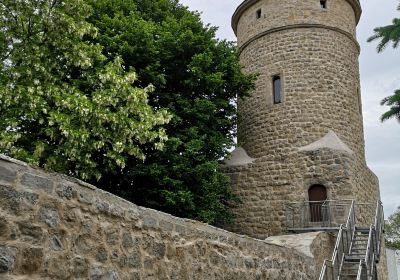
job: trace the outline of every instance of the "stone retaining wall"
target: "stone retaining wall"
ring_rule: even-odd
[[[198,222],[178,218],[159,212],[137,206],[78,180],[32,168],[21,162],[0,156],[0,279],[110,279],[208,279],[315,279],[319,273],[319,266],[313,258],[296,250],[238,235]],[[314,251],[325,251],[322,247]]]

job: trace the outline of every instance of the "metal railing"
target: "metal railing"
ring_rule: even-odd
[[[367,268],[365,264],[365,260],[361,260],[359,266],[358,274],[357,276],[357,280],[367,279],[368,275],[367,270]]]
[[[377,203],[375,219],[374,226],[375,226],[376,234],[375,238],[376,238],[375,243],[376,247],[375,249],[377,260],[379,260],[380,256],[381,242],[382,236],[384,229],[384,215],[383,206],[381,201],[378,201]]]
[[[384,224],[384,218],[383,207],[382,203],[378,200],[377,204],[374,224],[370,226],[369,232],[368,243],[366,252],[365,259],[360,262],[357,280],[377,280],[377,273],[376,262],[378,262],[380,257],[381,238],[382,236]]]
[[[339,228],[341,224],[346,224],[346,219],[353,201],[351,200],[328,200],[324,201],[308,201],[286,204],[286,221],[289,231],[296,229],[321,228]]]
[[[356,221],[355,210],[355,206],[354,201],[351,201],[351,205],[348,214],[346,223],[341,225],[338,234],[332,258],[331,260],[325,260],[321,272],[319,280],[334,280],[338,279],[342,267],[343,261],[346,255],[350,253],[351,246],[353,239],[356,227],[355,228]]]
[[[353,242],[356,232],[356,222],[358,227],[362,229],[365,225],[369,225],[369,234],[365,258],[360,261],[357,278],[357,280],[377,280],[377,273],[376,262],[379,262],[381,240],[384,226],[384,216],[382,203],[378,201],[375,210],[373,204],[363,203],[357,204],[352,200],[342,200],[338,201],[328,200],[323,202],[319,201],[308,201],[297,203],[292,203],[286,206],[287,227],[289,231],[317,229],[324,230],[331,228],[338,230],[337,238],[332,258],[331,260],[325,260],[321,272],[319,280],[337,280],[341,279],[340,275],[344,261],[346,256],[350,256]],[[356,217],[356,212],[360,218],[359,221]]]

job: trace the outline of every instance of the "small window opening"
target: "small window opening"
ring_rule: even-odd
[[[321,8],[326,9],[327,7],[327,0],[320,0],[320,2]]]
[[[258,9],[256,12],[256,18],[258,19],[262,18],[261,17],[262,12],[261,9]]]
[[[277,104],[282,103],[282,89],[281,80],[280,76],[274,76],[273,79],[273,90],[274,104]]]

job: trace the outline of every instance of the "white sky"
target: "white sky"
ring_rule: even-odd
[[[394,50],[389,47],[381,54],[376,53],[376,43],[366,43],[367,38],[372,34],[375,27],[389,25],[394,17],[400,17],[400,12],[396,11],[399,0],[362,0],[363,14],[358,27],[358,37],[361,47],[360,65],[361,71],[361,81],[366,147],[366,154],[368,165],[376,174],[380,180],[381,194],[385,209],[386,216],[391,215],[400,204],[400,123],[394,120],[381,123],[378,117],[387,109],[379,104],[381,99],[393,94],[394,90],[400,88],[400,48]],[[230,25],[233,12],[243,0],[181,0],[180,2],[191,9],[201,12],[203,21],[219,28],[217,35],[220,39],[236,40]]]

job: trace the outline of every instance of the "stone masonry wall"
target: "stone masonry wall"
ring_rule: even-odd
[[[237,28],[236,32],[239,46],[243,44],[260,33],[279,27],[306,23],[319,24],[329,26],[340,29],[355,36],[356,30],[356,24],[355,11],[349,2],[355,2],[355,0],[336,0],[327,2],[328,9],[322,9],[320,5],[320,1],[312,0],[308,0],[296,1],[292,0],[288,1],[276,0],[259,0],[247,9],[241,13],[237,21]],[[261,18],[257,19],[255,12],[261,8]]]
[[[285,210],[286,203],[308,201],[308,189],[316,183],[327,187],[328,200],[354,199],[358,203],[371,205],[375,210],[376,201],[380,199],[378,180],[366,165],[365,156],[363,122],[360,98],[359,55],[359,45],[356,39],[356,27],[361,11],[358,0],[347,0],[327,1],[326,9],[321,7],[321,2],[317,0],[296,1],[292,0],[245,0],[233,15],[233,26],[238,38],[238,45],[241,51],[240,58],[245,71],[258,74],[255,89],[249,97],[238,101],[238,145],[243,148],[254,161],[249,165],[224,168],[226,174],[231,175],[233,188],[242,200],[242,205],[234,210],[237,216],[236,224],[228,229],[258,238],[287,233]],[[346,153],[332,148],[305,152],[299,150],[321,139],[331,130],[350,151]],[[278,75],[281,79],[283,101],[277,105],[273,101],[273,77]],[[364,223],[374,218],[374,211],[361,211],[358,219]],[[261,18],[256,14],[261,8]]]
[[[166,214],[137,206],[78,180],[32,168],[23,163],[0,156],[0,280],[41,279],[45,280],[70,279],[112,280],[123,279],[208,279],[239,279],[316,279],[319,272],[319,266],[313,258],[298,251],[247,237],[241,236],[194,221],[176,218]],[[318,252],[326,251],[321,243],[318,248],[312,249]]]

